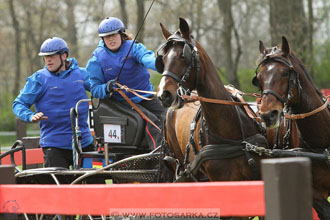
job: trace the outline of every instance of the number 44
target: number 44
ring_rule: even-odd
[[[111,139],[112,138],[116,139],[117,137],[116,130],[114,130],[110,129],[108,135]]]

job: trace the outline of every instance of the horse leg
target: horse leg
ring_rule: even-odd
[[[172,182],[174,181],[175,177],[175,170],[172,166],[171,161],[168,161],[165,159],[166,157],[164,159],[160,161],[158,173],[158,178],[157,182],[161,183]]]
[[[330,203],[326,200],[328,199],[322,198],[314,198],[313,201],[313,206],[318,215],[319,219],[322,220],[329,220],[330,218]]]

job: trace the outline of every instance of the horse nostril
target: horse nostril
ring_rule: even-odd
[[[271,120],[277,118],[278,114],[278,110],[273,110],[268,114],[270,114],[270,118]]]
[[[277,110],[273,110],[265,114],[262,114],[260,115],[263,120],[266,124],[267,127],[269,127],[275,124],[276,124],[276,123],[278,119],[279,111]]]
[[[172,96],[170,92],[166,90],[159,96],[159,98],[162,103],[164,107],[169,107],[172,103]]]

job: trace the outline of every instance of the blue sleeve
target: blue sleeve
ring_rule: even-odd
[[[86,70],[89,76],[90,86],[90,90],[93,98],[99,98],[103,99],[108,96],[105,91],[106,83],[107,83],[104,78],[103,72],[99,63],[98,62],[97,58],[94,55],[88,62],[86,68]]]
[[[16,116],[23,120],[27,122],[31,122],[31,118],[35,113],[30,110],[30,107],[39,99],[40,95],[42,92],[42,83],[41,83],[39,74],[33,74],[33,75],[27,78],[26,83],[24,87],[20,92],[20,93],[13,102],[12,106],[13,112]]]
[[[155,65],[155,55],[153,51],[151,50],[147,50],[147,49],[143,44],[139,43],[135,43],[132,49],[132,53],[133,55],[139,63],[140,63],[145,67],[152,70],[157,71]]]
[[[86,70],[86,68],[79,67],[81,73],[84,81],[84,84],[85,90],[90,91],[90,85],[89,76]]]

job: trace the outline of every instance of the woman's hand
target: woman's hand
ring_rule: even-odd
[[[33,116],[31,119],[31,122],[38,122],[39,121],[48,119],[48,117],[43,115],[43,113],[41,112],[39,112],[34,115]]]

